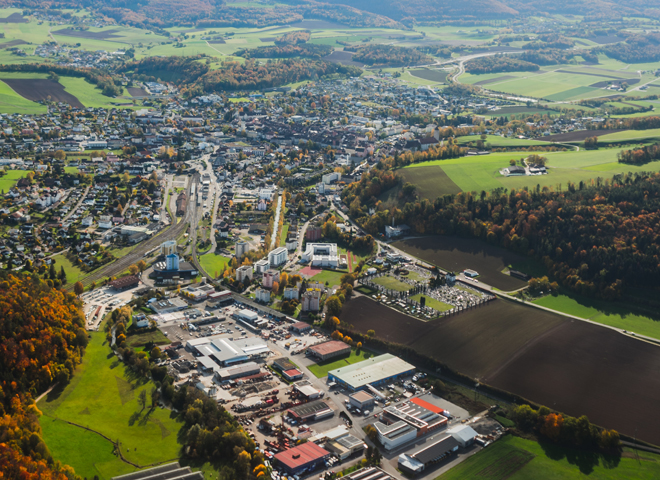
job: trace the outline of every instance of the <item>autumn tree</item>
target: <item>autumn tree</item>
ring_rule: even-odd
[[[139,270],[138,266],[134,264],[131,264],[128,269],[130,274],[133,275],[137,274]]]
[[[144,272],[145,271],[147,267],[147,263],[143,260],[139,260],[141,261],[138,261],[137,266],[140,272]]]
[[[328,315],[337,316],[340,314],[342,307],[342,303],[337,295],[332,295],[326,300],[325,304]]]
[[[83,284],[79,281],[77,281],[74,285],[74,293],[79,296],[84,292],[84,288]]]

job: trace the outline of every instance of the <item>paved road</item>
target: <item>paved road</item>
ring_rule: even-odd
[[[271,251],[275,248],[275,244],[277,237],[279,233],[279,219],[281,214],[282,202],[282,193],[278,197],[278,201],[275,214],[273,230],[274,230],[271,239],[270,246],[269,250]]]
[[[62,223],[67,222],[70,217],[77,211],[86,197],[91,187],[92,186],[87,186],[84,192],[76,204],[67,214],[64,218],[63,217]]]

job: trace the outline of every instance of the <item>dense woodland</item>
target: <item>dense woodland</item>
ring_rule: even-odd
[[[590,185],[583,183],[567,185],[554,191],[547,187],[506,191],[502,189],[477,194],[468,192],[440,197],[434,201],[424,200],[408,203],[401,209],[388,210],[376,200],[378,195],[398,182],[393,171],[381,168],[362,176],[361,180],[348,186],[341,195],[350,208],[351,214],[371,235],[381,231],[393,221],[408,224],[416,234],[440,234],[476,237],[523,254],[533,255],[545,262],[550,273],[559,283],[576,292],[608,299],[620,298],[623,288],[649,284],[656,285],[660,282],[660,265],[657,260],[660,253],[660,174],[616,175],[611,182],[598,179]],[[369,206],[379,210],[373,215],[369,215]]]
[[[301,30],[297,31],[289,32],[275,39],[275,45],[294,45],[303,44],[309,41],[311,37],[311,34],[309,30]]]
[[[191,83],[209,71],[209,67],[202,61],[205,57],[200,55],[198,56],[188,56],[146,57],[138,61],[129,62],[119,69],[119,72],[128,74],[142,81],[155,81],[159,80],[172,82],[176,84]]]
[[[626,63],[641,63],[654,62],[660,60],[660,34],[649,33],[644,35],[632,35],[627,38],[625,43],[619,43],[605,46],[601,48],[608,56]]]
[[[420,52],[419,50],[412,48],[389,45],[369,44],[371,45],[345,47],[345,51],[355,52],[351,60],[376,67],[394,67],[406,65],[414,65],[434,63],[434,59]]]
[[[224,62],[222,68],[210,71],[199,78],[187,88],[186,94],[193,95],[212,92],[269,88],[306,80],[315,80],[325,77],[336,76],[340,77],[361,75],[361,70],[356,67],[315,60],[299,59],[287,59],[279,61],[270,60],[263,64],[258,64],[249,58],[243,65],[237,62]]]
[[[316,59],[320,59],[332,53],[333,47],[329,45],[321,44],[303,44],[299,45],[286,45],[262,46],[255,48],[247,48],[236,51],[234,55],[246,58],[291,58],[296,57]]]
[[[482,74],[504,72],[527,71],[539,71],[539,65],[523,60],[519,56],[503,55],[497,55],[477,58],[466,63],[465,66],[466,72],[473,74]]]
[[[559,49],[567,49],[572,47],[576,44],[574,41],[561,35],[551,34],[544,35],[541,35],[535,40],[522,46],[523,50]]]
[[[50,479],[76,478],[72,469],[54,461],[42,438],[38,420],[40,413],[32,400],[56,381],[62,384],[67,383],[80,361],[88,341],[79,303],[73,295],[53,288],[36,277],[20,276],[0,271],[0,377],[0,478]]]

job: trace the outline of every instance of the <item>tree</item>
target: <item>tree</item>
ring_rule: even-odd
[[[356,346],[357,350],[360,350],[361,349],[363,345],[362,346],[362,342],[357,342]]]
[[[153,360],[157,360],[162,357],[162,353],[159,347],[158,346],[154,346],[150,353],[150,358]]]
[[[147,267],[147,263],[143,260],[140,260],[137,264],[137,266],[140,272],[144,272],[144,269],[145,271]]]
[[[67,278],[66,273],[62,265],[61,268],[59,275],[59,279],[61,280],[62,284],[66,284],[67,282]]]
[[[66,157],[66,153],[62,150],[58,150],[54,152],[54,158],[58,160],[64,160]]]
[[[139,270],[138,266],[134,264],[133,264],[129,266],[129,272],[131,275],[135,275]]]
[[[143,410],[146,406],[146,398],[147,394],[146,389],[143,389],[138,396],[138,401],[139,405],[142,407]]]
[[[332,295],[327,299],[325,303],[328,315],[337,316],[340,314],[342,307],[342,303],[337,295]]]
[[[371,329],[367,331],[367,336],[372,337],[376,336],[375,335],[375,330]]]
[[[83,284],[79,281],[74,284],[74,293],[79,296],[84,292],[84,288]]]

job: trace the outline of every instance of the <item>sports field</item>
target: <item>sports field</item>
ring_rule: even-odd
[[[377,278],[373,280],[373,282],[386,288],[390,290],[395,290],[401,292],[411,290],[412,286],[406,283],[400,281],[395,278],[388,276],[383,276]]]
[[[170,410],[141,408],[138,403],[138,396],[142,390],[146,390],[148,400],[153,384],[134,377],[111,352],[102,332],[93,332],[82,363],[77,369],[70,383],[61,391],[53,391],[37,404],[43,415],[40,420],[43,430],[43,437],[54,458],[72,466],[78,474],[91,478],[96,475],[104,479],[135,470],[112,454],[113,445],[101,436],[64,422],[69,421],[85,426],[121,443],[122,453],[129,461],[142,465],[177,459],[179,454],[177,436],[180,426],[170,415]]]
[[[326,377],[329,371],[362,361],[374,356],[375,354],[362,350],[358,353],[354,348],[349,355],[341,358],[308,366],[309,370],[318,378]]]
[[[322,270],[321,272],[313,276],[311,280],[316,282],[320,282],[329,286],[340,285],[340,278],[348,272],[344,271],[339,272],[330,270]]]
[[[660,321],[643,315],[633,314],[625,305],[593,299],[570,293],[572,294],[549,295],[534,301],[533,303],[565,313],[646,336],[652,337],[660,340]]]
[[[622,457],[618,457],[567,448],[546,442],[540,443],[508,435],[437,478],[437,480],[466,480],[470,479],[493,480],[525,480],[529,479],[540,480],[574,479],[609,480],[628,478],[643,479],[652,479],[660,477],[660,455],[643,452],[637,456],[629,449],[624,449]]]

